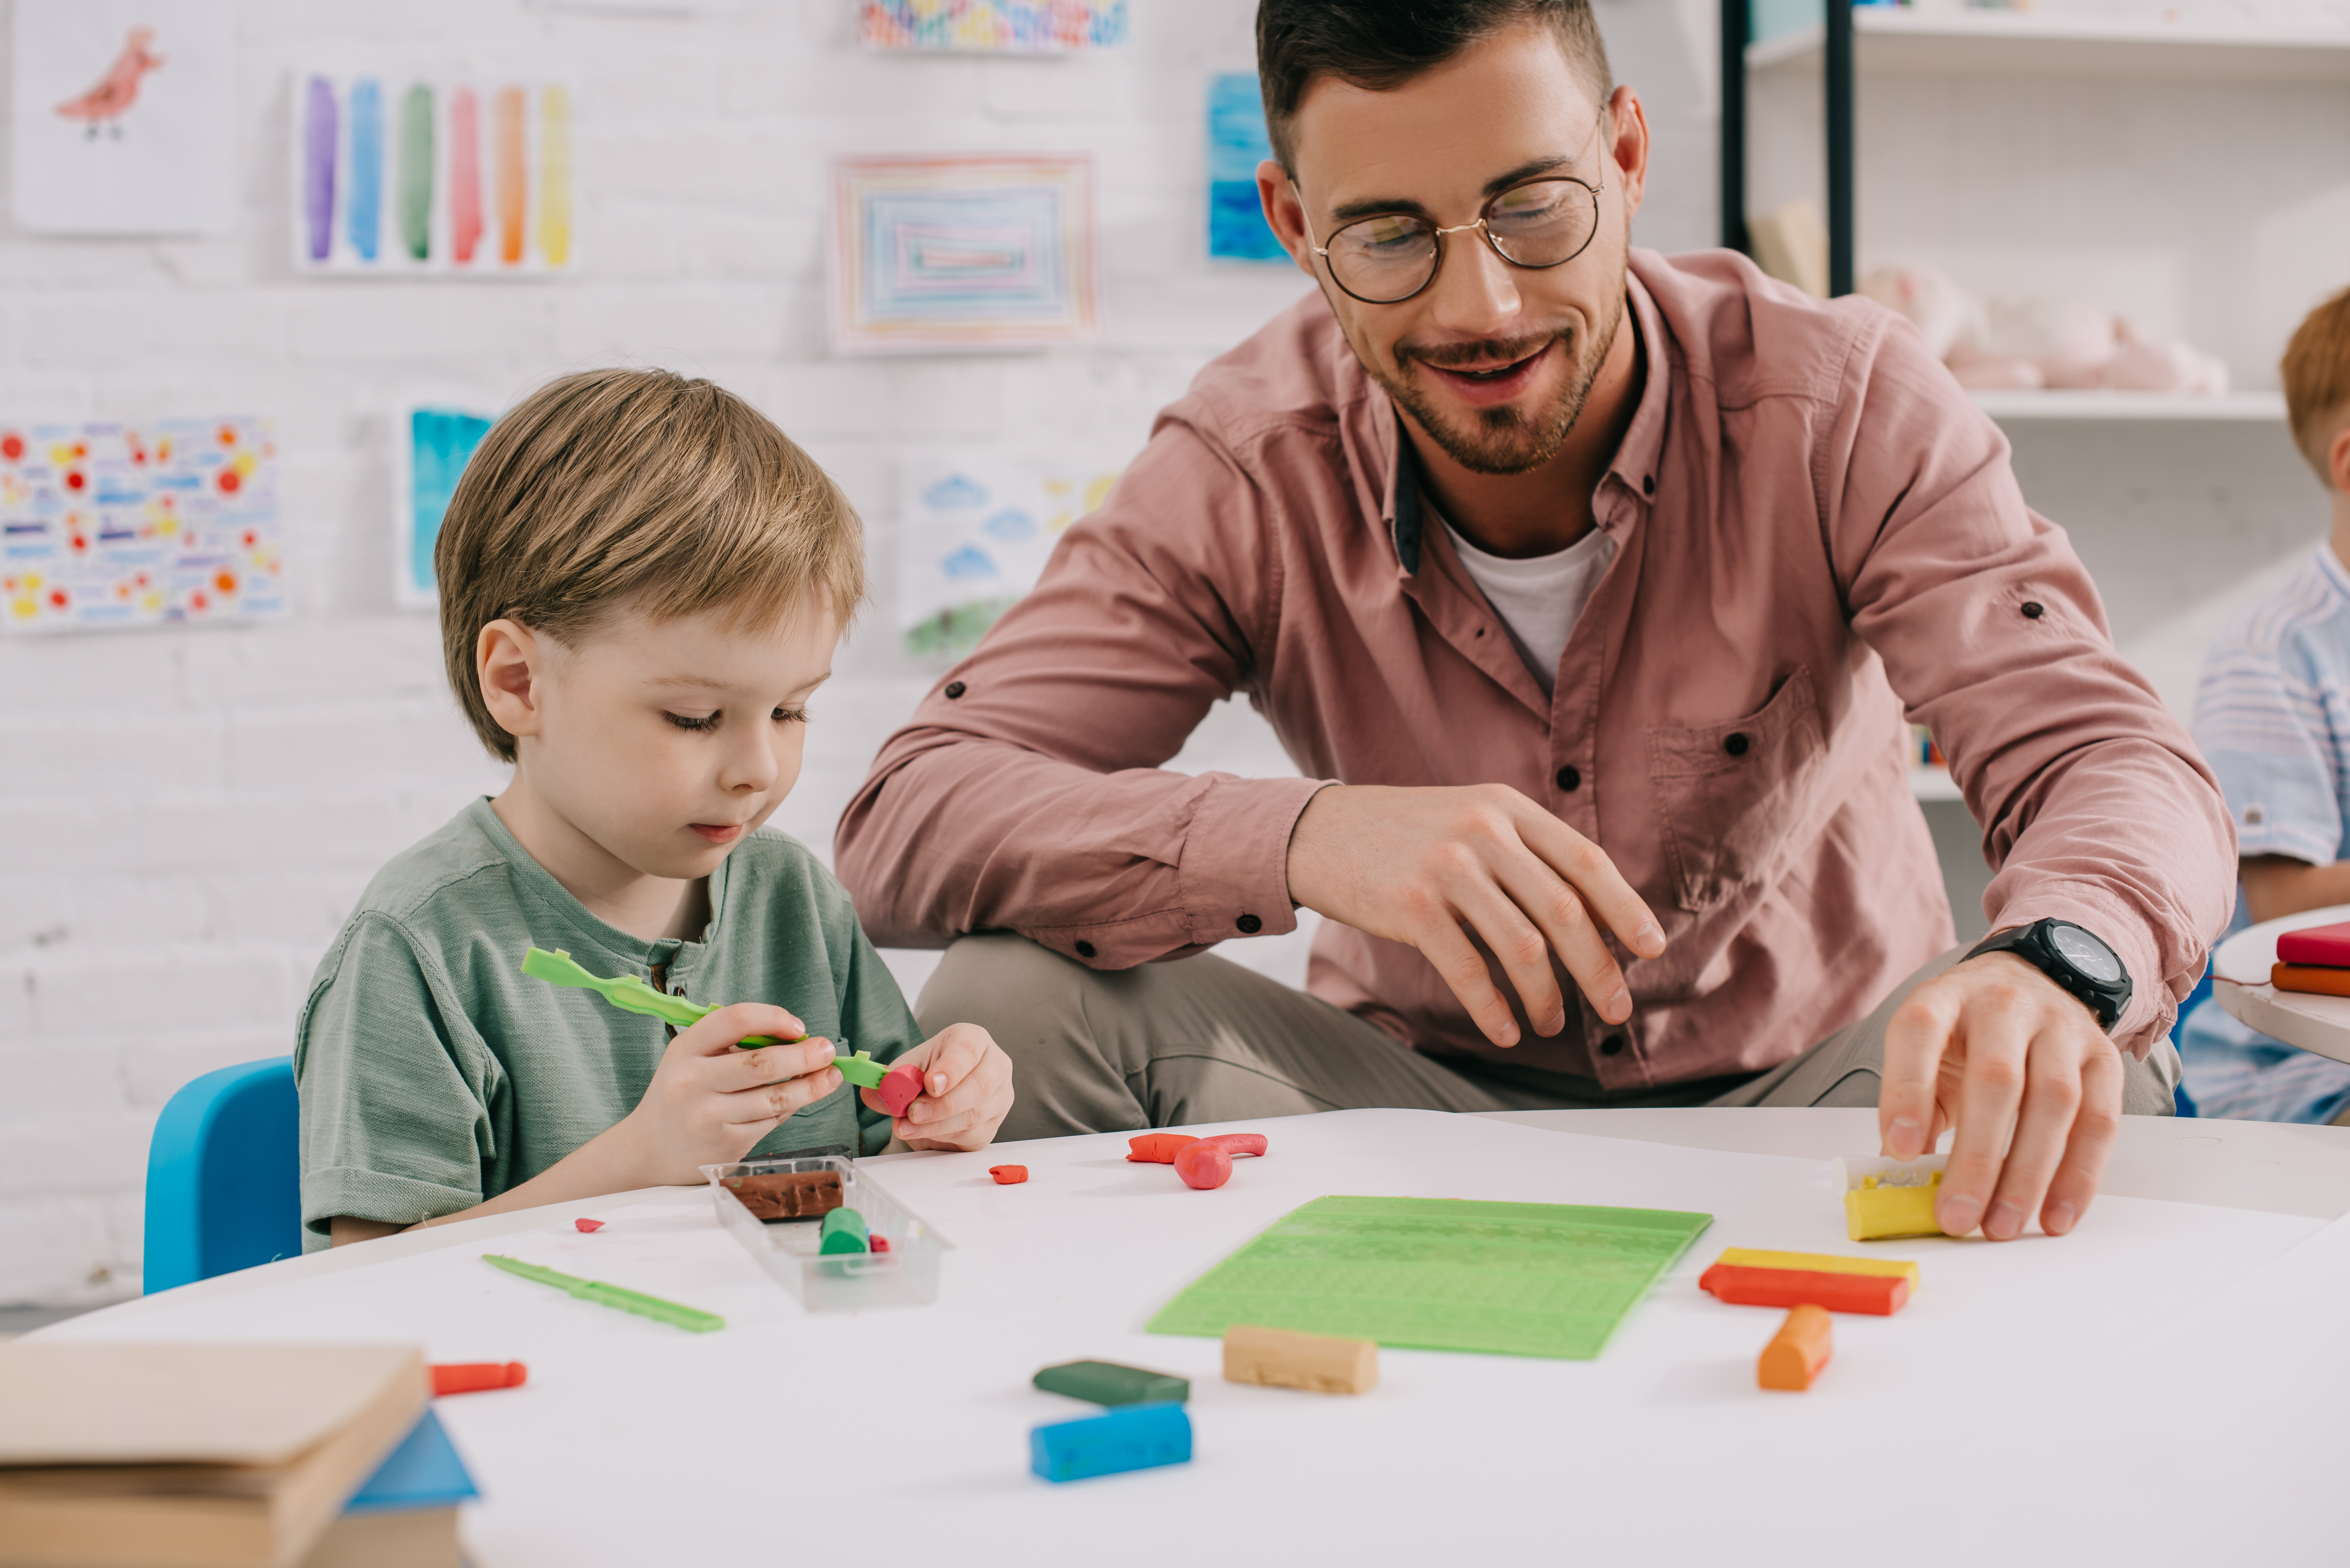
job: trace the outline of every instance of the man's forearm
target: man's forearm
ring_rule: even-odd
[[[2239,863],[2247,912],[2255,923],[2331,906],[2350,903],[2350,860],[2315,866],[2289,857],[2273,855],[2247,857]]]

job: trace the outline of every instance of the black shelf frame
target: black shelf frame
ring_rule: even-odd
[[[1825,0],[1824,102],[1831,296],[1852,293],[1855,280],[1855,171],[1853,0]],[[1749,250],[1746,224],[1747,77],[1746,52],[1752,31],[1750,0],[1720,0],[1721,41],[1720,192],[1721,244],[1743,253]]]

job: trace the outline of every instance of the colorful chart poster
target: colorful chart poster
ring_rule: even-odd
[[[395,602],[403,608],[433,608],[437,603],[434,550],[441,524],[466,463],[495,419],[494,411],[452,400],[413,402],[403,406],[395,417],[393,458],[395,510],[393,578]]]
[[[1211,78],[1207,110],[1209,201],[1208,247],[1211,257],[1252,262],[1286,262],[1290,259],[1264,218],[1256,183],[1257,165],[1273,157],[1257,77],[1252,73],[1226,73]]]
[[[570,271],[577,260],[575,153],[577,92],[563,84],[428,79],[398,75],[299,73],[292,91],[293,242],[296,266],[305,271],[383,276],[542,275]]]
[[[224,233],[233,226],[235,164],[234,142],[234,20],[231,0],[16,0],[11,37],[13,207],[17,224],[36,233],[99,234]]]
[[[899,467],[900,556],[899,623],[904,647],[914,654],[958,656],[969,650],[1011,604],[1033,588],[1056,541],[1071,524],[1102,505],[1118,476],[1117,469],[991,452],[941,449],[911,454]]]
[[[836,162],[832,254],[833,345],[849,353],[1029,348],[1087,339],[1099,330],[1099,292],[1090,156],[1076,154],[1026,156],[854,157]]]
[[[858,0],[859,40],[868,47],[888,50],[1039,54],[1064,54],[1121,47],[1128,38],[1128,0]]]
[[[162,420],[136,425],[107,421],[0,426],[0,628],[11,632],[144,627],[172,623],[261,620],[286,614],[275,449],[267,421],[250,418]]]

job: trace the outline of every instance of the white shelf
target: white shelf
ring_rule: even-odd
[[[1919,765],[1912,769],[1910,781],[1913,796],[1921,802],[1950,802],[1961,801],[1963,796],[1946,767],[1941,765]]]
[[[2043,15],[2004,11],[1927,12],[1887,6],[1859,6],[1854,12],[1856,65],[1860,70],[1896,74],[1964,74],[2150,77],[2281,80],[2350,81],[2350,28],[2268,27]],[[1814,26],[1748,46],[1749,69],[1817,68],[1824,47],[1824,29]]]
[[[1998,421],[2207,421],[2282,423],[2286,415],[2284,400],[2280,392],[2252,391],[2210,396],[2103,390],[1974,390],[1970,396]]]

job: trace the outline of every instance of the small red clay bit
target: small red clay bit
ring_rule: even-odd
[[[1129,1138],[1130,1153],[1127,1158],[1129,1162],[1173,1163],[1180,1150],[1201,1140],[1189,1135],[1160,1132],[1155,1132]]]
[[[1251,1133],[1235,1133],[1211,1137],[1200,1141],[1216,1145],[1234,1156],[1264,1156],[1267,1151],[1267,1140],[1264,1135]]]
[[[521,1386],[526,1381],[526,1366],[518,1361],[510,1363],[439,1364],[429,1367],[435,1397],[465,1392],[491,1390]]]
[[[583,1233],[592,1233],[603,1228],[605,1222],[598,1220],[584,1218],[575,1219],[575,1229]]]
[[[1029,1174],[1027,1168],[1020,1165],[1003,1165],[990,1168],[989,1173],[998,1185],[1011,1185],[1027,1182]]]
[[[1175,1171],[1186,1184],[1194,1189],[1208,1189],[1221,1187],[1230,1179],[1232,1168],[1230,1154],[1215,1141],[1199,1141],[1182,1150],[1174,1160]]]
[[[869,1251],[876,1253],[887,1253],[891,1250],[888,1238],[879,1235],[868,1235]]]
[[[893,1117],[903,1117],[908,1107],[924,1092],[922,1068],[910,1062],[900,1062],[885,1074],[876,1092],[885,1111]]]

